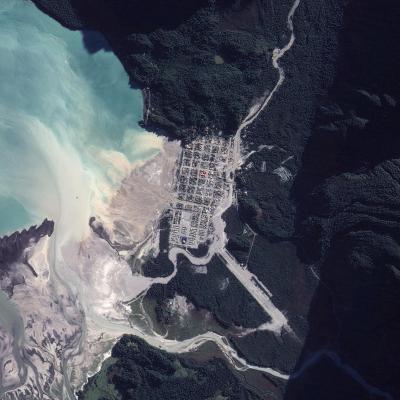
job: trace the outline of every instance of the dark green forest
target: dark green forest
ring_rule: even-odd
[[[244,385],[237,374],[232,372],[221,359],[215,358],[203,363],[164,352],[150,346],[137,337],[125,335],[113,348],[111,361],[104,364],[101,373],[90,379],[83,392],[78,395],[79,400],[189,400],[261,400],[262,398]]]

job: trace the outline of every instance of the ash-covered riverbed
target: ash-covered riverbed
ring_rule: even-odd
[[[175,198],[171,187],[181,148],[178,142],[169,142],[139,129],[136,122],[142,112],[141,95],[129,88],[127,75],[115,57],[93,32],[74,32],[68,31],[39,11],[29,2],[8,0],[0,7],[0,143],[3,156],[0,160],[0,194],[3,214],[8,223],[2,225],[2,235],[47,217],[54,221],[54,231],[36,237],[14,260],[3,263],[0,285],[7,290],[12,302],[3,301],[14,310],[1,322],[2,358],[1,390],[5,399],[74,399],[74,392],[81,387],[89,376],[96,372],[116,340],[124,333],[134,334],[160,349],[178,353],[196,350],[207,341],[213,341],[238,370],[253,369],[286,380],[289,376],[270,368],[248,364],[231,346],[226,338],[214,332],[206,332],[181,341],[164,338],[147,326],[131,324],[129,301],[141,297],[153,283],[167,283],[176,274],[177,256],[184,252],[179,248],[171,248],[168,254],[175,270],[166,278],[148,278],[132,271],[128,261],[138,247],[141,257],[147,252],[157,252],[157,223],[162,213]],[[235,162],[231,167],[233,171],[242,163],[240,143],[241,130],[253,121],[285,79],[277,61],[291,46],[294,40],[292,18],[299,2],[295,1],[287,18],[287,26],[292,35],[285,48],[274,50],[274,66],[282,74],[273,92],[249,112],[237,132],[235,139]],[[214,252],[225,245],[224,225],[219,213],[220,239],[212,247]],[[221,212],[231,205],[233,195],[230,191],[227,202],[221,208]],[[19,326],[19,336],[12,332],[12,326]],[[255,329],[272,329],[268,324]]]
[[[3,398],[74,398],[73,393],[98,366],[103,357],[119,335],[129,329],[124,302],[129,300],[150,284],[152,280],[132,275],[129,266],[106,241],[101,239],[90,230],[89,219],[93,216],[106,229],[111,240],[125,239],[124,245],[131,248],[148,234],[152,222],[169,201],[168,185],[179,148],[177,143],[165,143],[162,139],[142,130],[137,123],[142,113],[142,100],[140,92],[131,90],[125,70],[101,37],[94,32],[69,31],[41,12],[30,1],[6,0],[0,4],[0,165],[0,237],[50,218],[55,222],[54,233],[29,246],[12,260],[0,259],[0,287],[9,291],[1,293],[0,329],[1,367],[0,392]],[[139,184],[142,188],[139,195],[128,203],[126,199]],[[142,202],[148,206],[138,212],[137,202]]]

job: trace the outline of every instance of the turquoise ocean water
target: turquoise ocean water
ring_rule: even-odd
[[[127,74],[114,54],[103,50],[90,54],[85,48],[82,33],[69,31],[41,12],[31,2],[24,0],[1,0],[0,5],[0,236],[41,221],[44,217],[76,221],[90,214],[91,202],[116,175],[109,172],[125,163],[148,157],[155,150],[152,146],[149,134],[144,132],[137,123],[142,114],[142,100],[140,92],[129,87]]]

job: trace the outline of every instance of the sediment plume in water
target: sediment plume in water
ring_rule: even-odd
[[[29,2],[14,0],[4,0],[0,9],[0,145],[3,154],[0,160],[0,199],[10,198],[16,200],[25,210],[29,219],[24,225],[41,222],[45,217],[57,221],[58,240],[72,235],[77,238],[87,233],[89,216],[93,210],[93,202],[106,200],[119,182],[129,171],[133,163],[147,158],[161,147],[161,139],[142,130],[137,124],[142,112],[142,102],[140,93],[129,88],[127,74],[113,53],[101,50],[94,54],[87,52],[84,46],[82,33],[67,30],[38,10]],[[9,218],[19,219],[10,214]]]
[[[138,217],[142,225],[139,234],[131,233],[130,244],[140,241],[154,218],[168,200],[167,187],[161,183],[171,171],[179,147],[141,129],[137,124],[142,112],[141,93],[130,89],[125,71],[113,53],[102,50],[92,54],[85,49],[83,33],[69,31],[38,10],[29,1],[5,0],[0,6],[0,210],[3,221],[0,227],[0,237],[48,218],[56,223],[51,237],[44,237],[36,244],[28,245],[23,254],[7,266],[7,273],[2,277],[1,285],[14,282],[11,301],[2,293],[0,326],[1,372],[0,392],[3,398],[22,398],[28,392],[35,398],[74,398],[73,392],[98,365],[102,357],[128,325],[123,301],[128,300],[151,283],[132,276],[129,266],[110,246],[91,231],[88,220],[93,216],[104,222],[113,233],[116,217],[111,205],[117,201],[120,206],[125,201],[122,191],[148,179],[156,180],[151,195],[158,201],[148,221]]]

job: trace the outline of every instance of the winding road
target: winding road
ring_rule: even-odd
[[[224,231],[225,225],[221,215],[232,205],[234,196],[232,188],[213,220],[216,234],[215,239],[210,245],[208,254],[203,257],[196,257],[189,253],[185,249],[176,247],[170,249],[169,257],[175,268],[176,273],[178,254],[183,254],[192,264],[199,265],[207,264],[214,255],[218,255],[232,274],[237,278],[255,300],[272,319],[254,330],[268,330],[278,333],[284,328],[289,332],[293,333],[284,314],[271,301],[272,293],[259,281],[257,277],[246,269],[241,267],[234,257],[226,250],[227,237]],[[234,142],[234,160],[228,172],[234,176],[235,172],[243,163],[246,158],[241,155],[241,132],[254,121],[270,102],[274,94],[284,82],[285,76],[284,70],[279,64],[279,60],[292,46],[295,40],[293,21],[294,14],[301,1],[296,0],[290,9],[287,19],[287,27],[290,32],[290,39],[284,47],[274,49],[272,59],[273,67],[279,71],[279,79],[271,92],[263,98],[261,102],[252,107],[249,113],[240,125],[235,135]],[[248,364],[246,360],[238,356],[237,352],[232,348],[226,338],[213,332],[209,332],[187,340],[173,343],[169,340],[159,337],[160,343],[158,347],[171,351],[178,352],[193,351],[207,341],[211,340],[215,343],[238,370],[251,369],[264,372],[282,379],[288,379],[289,376],[271,368],[261,367]],[[148,340],[149,344],[154,340]]]

